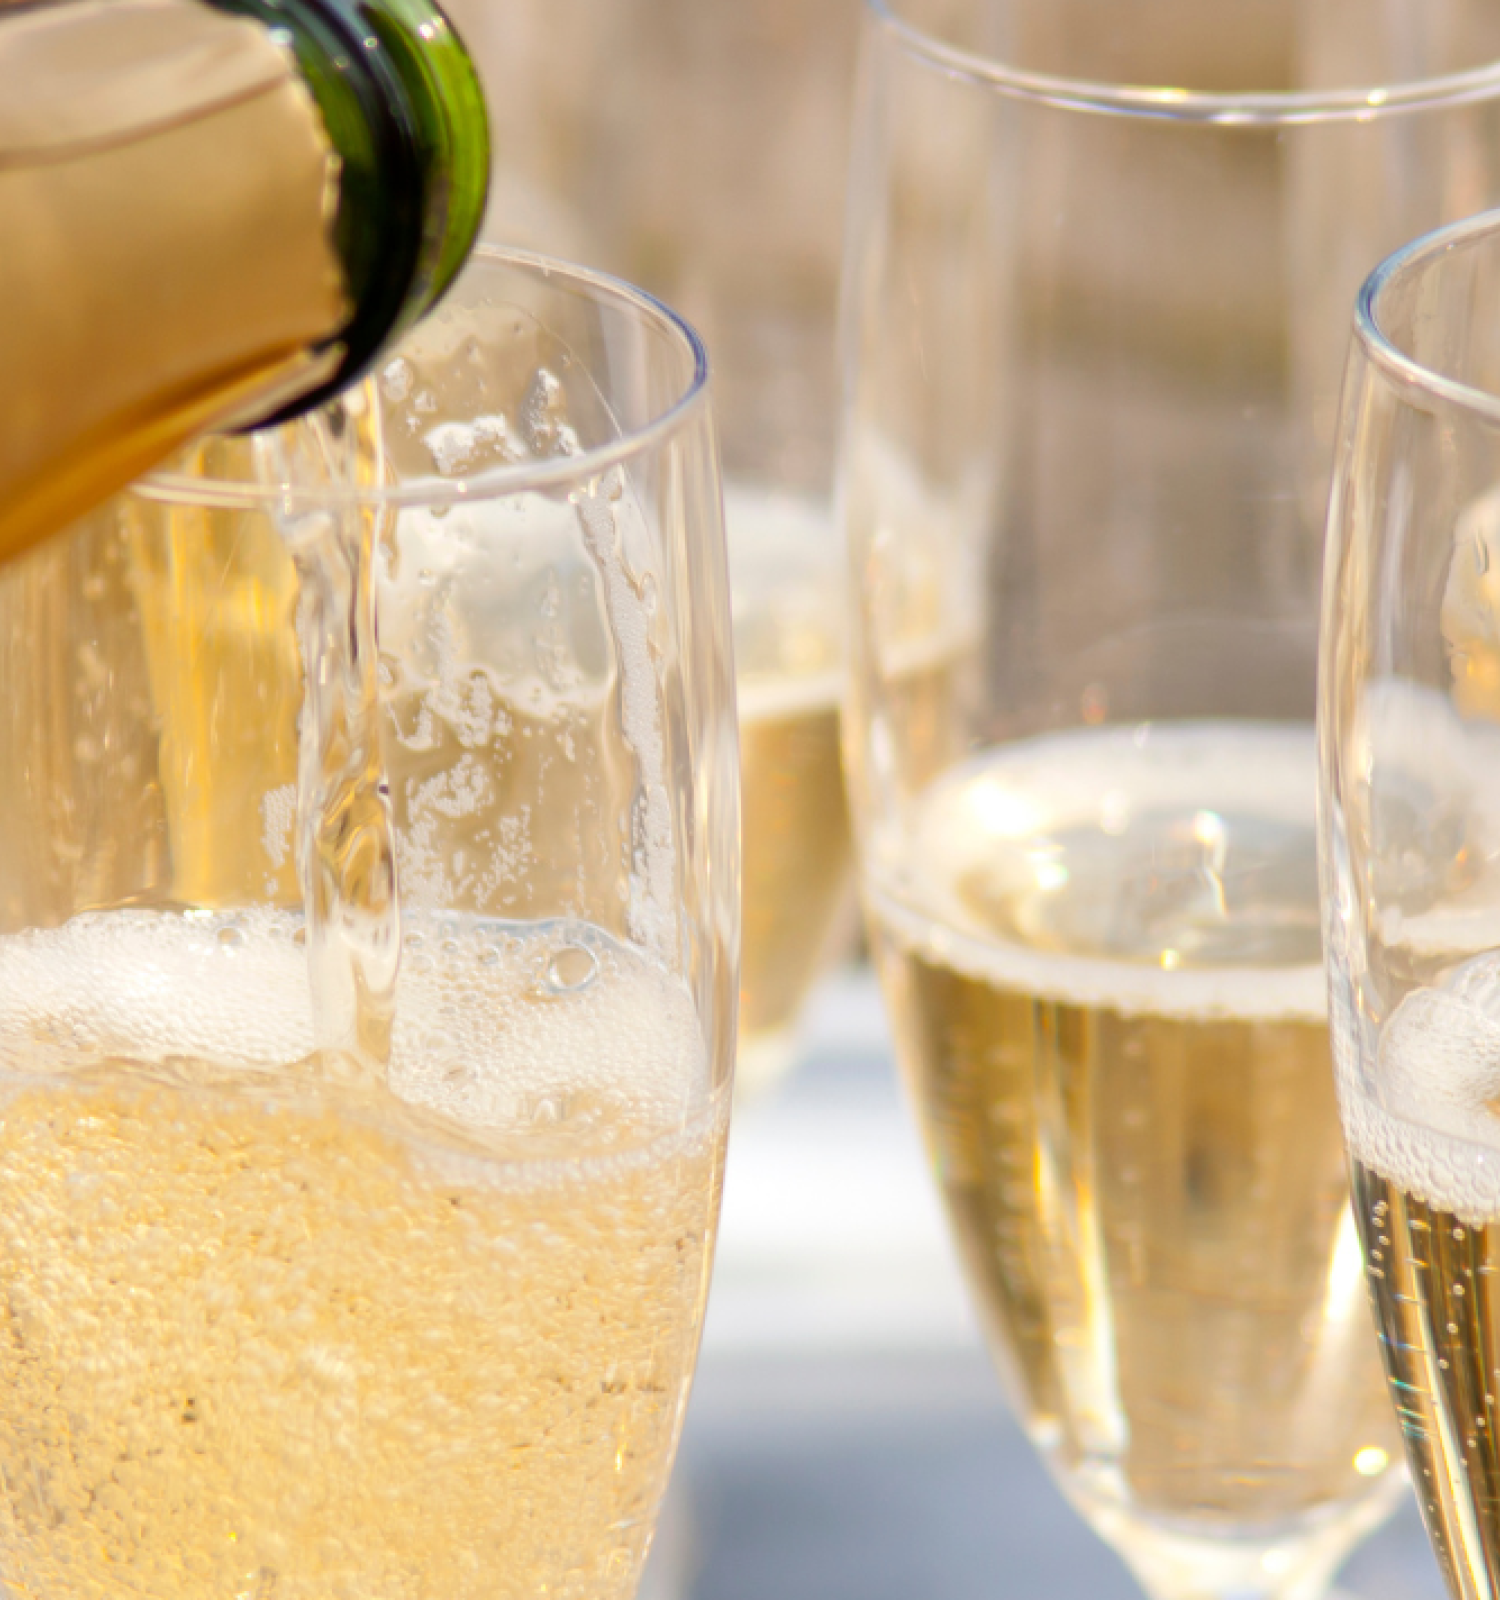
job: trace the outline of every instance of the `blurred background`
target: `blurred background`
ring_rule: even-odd
[[[859,0],[453,0],[449,6],[488,83],[497,159],[486,235],[613,270],[658,294],[695,323],[710,345],[726,484],[745,773],[745,979],[738,1096],[713,1297],[679,1464],[642,1600],[991,1600],[1000,1593],[1135,1600],[1136,1583],[1065,1502],[1007,1410],[973,1318],[916,1131],[898,1083],[874,976],[857,958],[836,737],[842,553],[828,512],[838,411],[835,324]],[[1341,1586],[1370,1600],[1437,1600],[1444,1590],[1409,1503],[1354,1556]],[[1269,87],[1287,70],[1292,0],[1216,8],[1211,48]],[[1128,49],[1131,36],[1099,24],[1113,0],[1068,0],[1054,9],[1059,35],[1097,32],[1101,51]],[[1179,13],[1184,53],[1205,38],[1202,7],[1155,0]],[[1100,76],[1128,73],[1128,61],[1101,57]],[[1228,13],[1240,42],[1227,52],[1220,23]]]

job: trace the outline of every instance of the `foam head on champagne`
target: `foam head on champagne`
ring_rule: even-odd
[[[1358,1160],[1434,1206],[1478,1222],[1500,1215],[1500,1096],[1500,952],[1488,952],[1455,969],[1439,986],[1416,989],[1400,1002],[1381,1032],[1372,1083],[1365,1087],[1346,1071],[1344,1075],[1344,1116],[1352,1152]]]

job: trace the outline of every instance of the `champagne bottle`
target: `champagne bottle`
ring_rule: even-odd
[[[430,0],[53,0],[0,9],[0,561],[72,520],[201,432],[282,420],[317,404],[364,373],[387,344],[440,297],[474,243],[488,183],[488,131],[477,75],[450,23]]]

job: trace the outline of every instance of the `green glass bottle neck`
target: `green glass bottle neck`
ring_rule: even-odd
[[[315,407],[365,372],[383,348],[441,297],[470,251],[482,219],[489,173],[488,128],[482,93],[472,62],[448,20],[431,0],[207,0],[220,9],[253,17],[285,38],[315,99],[340,162],[339,197],[333,237],[345,270],[352,317],[339,336],[346,357],[331,381],[266,421],[281,421]]]

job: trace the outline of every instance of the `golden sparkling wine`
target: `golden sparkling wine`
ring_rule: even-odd
[[[1130,1554],[1144,1524],[1190,1537],[1299,1538],[1352,1504],[1377,1501],[1397,1446],[1374,1355],[1329,1060],[1316,893],[1312,730],[1293,726],[1203,722],[1075,731],[996,749],[934,782],[915,808],[909,831],[877,837],[864,892],[901,1046],[971,1281],[1002,1365],[1032,1433],[1084,1507]]]
[[[837,562],[842,553],[825,512],[798,498],[731,484],[725,498],[732,575],[742,793],[742,928],[740,1017],[736,1075],[742,1094],[766,1089],[790,1062],[796,1021],[809,990],[833,954],[851,911],[851,845],[840,749],[842,587]]]
[[[649,631],[627,636],[611,613],[623,584],[600,500],[597,555],[572,502],[525,494],[486,508],[381,513],[304,492],[247,511],[182,505],[143,491],[0,571],[10,694],[0,715],[0,813],[33,848],[0,853],[0,1588],[31,1600],[88,1596],[620,1600],[634,1593],[670,1465],[704,1308],[727,1121],[690,987],[672,971],[676,860],[659,830],[630,858],[631,803],[652,769]],[[380,480],[381,432],[367,395],[270,438],[221,445],[225,467],[312,489]]]
[[[1500,1579],[1500,1283],[1500,1121],[1496,1114],[1495,1086],[1500,1069],[1500,960],[1492,952],[1451,969],[1438,987],[1415,990],[1386,1022],[1369,1080],[1355,1072],[1353,1048],[1341,1064],[1342,1101],[1353,1161],[1354,1206],[1364,1243],[1382,1350],[1420,1508],[1450,1591],[1456,1596],[1491,1595]]]
[[[0,1274],[5,1310],[0,1322],[0,1557],[7,1586],[26,1596],[605,1596],[630,1594],[661,1491],[697,1340],[723,1133],[723,1108],[709,1095],[696,1015],[684,987],[628,948],[586,925],[409,919],[387,1089],[309,1070],[312,1031],[299,917],[273,912],[201,915],[124,911],[0,941]]]

